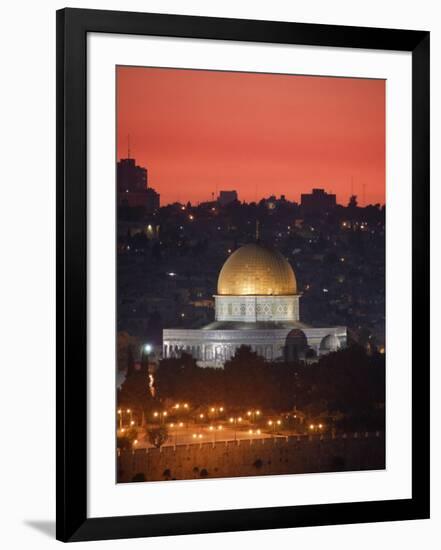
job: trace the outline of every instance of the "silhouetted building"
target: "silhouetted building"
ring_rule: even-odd
[[[323,189],[312,189],[312,193],[304,194],[301,195],[301,206],[305,213],[323,213],[328,211],[332,209],[336,206],[336,194],[329,194]]]
[[[148,178],[147,169],[136,165],[135,159],[129,158],[121,159],[117,164],[117,187],[119,193],[128,192],[138,192],[147,189],[148,185]]]
[[[147,212],[153,212],[159,209],[160,203],[160,194],[156,192],[153,188],[149,187],[146,191],[146,203],[145,205]]]
[[[142,208],[147,214],[159,209],[160,203],[160,195],[152,188],[148,186],[148,173],[146,168],[136,165],[135,159],[129,158],[119,160],[117,164],[117,178],[118,206],[133,208]]]
[[[234,190],[230,190],[232,191],[220,191],[218,198],[218,202],[220,206],[224,206],[238,200],[238,196],[236,191]]]

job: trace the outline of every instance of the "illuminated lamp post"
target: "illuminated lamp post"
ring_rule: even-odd
[[[148,364],[150,357],[150,355],[153,350],[153,346],[149,343],[145,343],[141,348],[141,363],[145,363],[144,362],[146,358]]]
[[[259,410],[249,410],[246,415],[252,419],[252,422],[254,425],[256,417],[259,417],[261,413],[261,411]]]
[[[232,417],[229,419],[230,425],[231,423],[234,427],[234,441],[237,441],[237,424],[242,422],[242,417],[236,417],[238,418]]]
[[[210,408],[209,412],[212,413],[215,419],[219,416],[219,413],[223,413],[224,412],[224,408],[223,406],[219,407],[214,407],[214,406]]]
[[[174,429],[173,436],[174,434],[174,447],[176,447],[178,439],[178,428],[182,428],[184,426],[183,422],[178,422],[180,423],[170,423],[170,428]]]
[[[166,411],[160,412],[155,411],[153,414],[154,419],[155,418],[159,418],[160,423],[163,423],[165,418],[167,417],[167,413]]]
[[[270,420],[268,421],[268,425],[271,429],[272,428],[273,433],[273,437],[275,437],[276,429],[276,427],[281,426],[282,423],[281,420],[275,420],[277,421]]]

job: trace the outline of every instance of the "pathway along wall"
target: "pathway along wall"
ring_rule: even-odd
[[[368,470],[385,469],[385,445],[384,434],[378,432],[346,435],[336,437],[318,436],[290,436],[286,438],[263,439],[235,442],[234,441],[188,445],[168,446],[161,449],[141,449],[133,451],[122,451],[117,459],[118,482],[179,480],[186,479],[230,477],[283,474]]]

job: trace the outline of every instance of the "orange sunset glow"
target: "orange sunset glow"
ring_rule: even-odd
[[[385,203],[385,81],[361,79],[131,67],[117,67],[117,158],[127,158],[129,134],[131,156],[149,171],[149,184],[161,194],[161,206],[177,201],[197,203],[210,200],[221,190],[237,189],[240,200],[249,202],[273,195],[285,195],[288,200],[299,201],[301,193],[309,192],[315,186],[337,194],[337,203],[346,204],[352,192],[357,195],[359,204]]]

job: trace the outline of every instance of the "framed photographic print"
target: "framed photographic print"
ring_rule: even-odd
[[[429,514],[429,42],[428,32],[135,13],[66,9],[57,14],[57,539],[73,541],[427,518]]]

